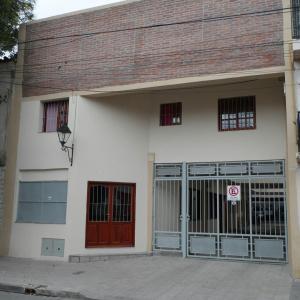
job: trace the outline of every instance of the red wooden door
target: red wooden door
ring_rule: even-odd
[[[112,183],[90,182],[88,185],[86,235],[86,247],[129,247],[134,246],[135,224],[135,184]]]

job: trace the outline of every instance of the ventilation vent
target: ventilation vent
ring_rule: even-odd
[[[182,175],[182,166],[180,165],[157,165],[156,168],[156,178],[167,177],[181,177]]]
[[[284,173],[284,165],[282,161],[278,161],[274,162],[255,162],[251,163],[251,175],[283,175]]]
[[[247,175],[248,173],[248,164],[246,163],[225,163],[223,164],[219,164],[219,172],[221,176],[226,175]]]
[[[189,166],[189,170],[188,175],[192,177],[201,176],[216,176],[217,174],[217,165],[215,164],[195,164]]]

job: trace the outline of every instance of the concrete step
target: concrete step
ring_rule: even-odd
[[[69,262],[72,263],[83,263],[100,261],[104,261],[118,259],[126,258],[124,259],[132,258],[148,256],[152,256],[152,253],[144,252],[140,252],[142,253],[119,254],[107,254],[87,255],[70,255],[69,258]]]

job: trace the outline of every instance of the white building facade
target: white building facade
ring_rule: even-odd
[[[20,192],[16,192],[14,211],[15,222],[12,228],[10,255],[23,257],[42,258],[41,245],[42,239],[50,238],[65,241],[64,259],[77,254],[137,253],[146,252],[149,239],[147,217],[149,213],[148,206],[148,157],[152,155],[156,164],[194,162],[200,163],[220,161],[228,162],[235,161],[265,161],[284,160],[286,155],[285,142],[285,113],[283,84],[277,77],[245,83],[236,83],[228,86],[216,85],[213,89],[209,87],[198,87],[138,93],[117,96],[91,97],[75,96],[69,98],[69,118],[68,125],[72,132],[71,140],[74,145],[74,160],[71,168],[66,154],[60,150],[57,133],[41,132],[41,119],[44,102],[35,100],[22,102],[18,154],[16,191],[20,191],[20,183],[37,182],[67,182],[66,216],[62,224],[37,224],[18,222],[18,206],[20,210]],[[86,248],[86,218],[88,182],[105,182],[134,183],[136,187],[136,205],[134,247],[127,248]],[[256,129],[240,131],[218,131],[218,100],[222,98],[244,97],[252,94],[256,100]],[[160,126],[160,105],[164,103],[178,103],[182,103],[182,124],[177,126]]]
[[[103,20],[107,15],[130,12],[131,16],[141,9],[146,17],[148,1],[128,1],[118,5],[35,22],[24,27],[20,35],[28,46],[18,64],[24,70],[23,87],[17,95],[21,99],[14,186],[10,192],[12,204],[8,255],[39,259],[80,261],[81,257],[94,257],[111,254],[131,254],[161,252],[179,252],[182,256],[290,263],[294,277],[300,275],[300,262],[295,250],[299,242],[299,228],[295,224],[299,211],[293,216],[298,203],[291,187],[293,179],[292,170],[296,159],[291,157],[295,144],[291,91],[289,82],[289,62],[284,55],[288,34],[278,33],[274,27],[273,44],[266,48],[265,39],[270,39],[258,22],[272,26],[275,16],[256,15],[254,20],[250,19],[254,37],[245,44],[234,50],[216,44],[218,55],[211,49],[206,56],[192,43],[191,50],[186,50],[185,35],[191,34],[194,41],[199,37],[198,30],[182,32],[177,20],[178,31],[152,33],[152,25],[144,25],[143,34],[135,27],[133,60],[125,64],[116,52],[110,58],[104,47],[102,59],[92,56],[87,69],[83,69],[83,57],[80,67],[74,65],[79,51],[64,52],[64,62],[56,66],[58,58],[50,50],[41,56],[34,49],[34,40],[40,43],[41,35],[48,26],[58,31],[57,24],[90,15],[99,14]],[[238,36],[243,44],[245,32],[233,22],[224,21],[218,28],[229,26],[228,37],[234,42]],[[72,148],[62,152],[56,131],[66,124],[72,134],[65,145]],[[205,1],[186,1],[185,5],[192,11],[200,3],[208,13],[212,8],[216,15],[223,13],[221,8],[207,6]],[[156,53],[168,47],[161,41],[150,53],[143,49],[163,37],[166,41],[172,34],[170,52]],[[211,37],[212,24],[202,28],[203,48]],[[267,9],[285,9],[285,1],[271,2]],[[112,39],[112,51],[119,51],[118,44],[124,36]],[[229,189],[238,190],[237,201],[232,201],[228,195]],[[279,18],[282,25],[292,20],[282,13]],[[246,1],[240,1],[241,6],[250,15]],[[183,54],[173,53],[175,46],[180,47]],[[261,36],[263,46],[252,39]],[[163,10],[160,1],[156,1],[154,6]],[[257,10],[265,8],[258,0]],[[111,68],[108,74],[101,73],[97,67],[104,71]],[[95,40],[93,45],[100,45],[101,40]],[[290,232],[287,224],[293,224]]]

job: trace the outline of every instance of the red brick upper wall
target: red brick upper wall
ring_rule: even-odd
[[[86,90],[108,86],[204,75],[209,74],[246,70],[284,65],[283,47],[280,43],[283,38],[283,18],[282,11],[266,15],[250,15],[227,19],[211,20],[215,17],[282,9],[282,0],[145,0],[45,21],[28,24],[26,28],[26,41],[62,36],[68,37],[30,42],[26,43],[23,95],[28,96],[47,94],[69,90]],[[133,28],[166,23],[175,23],[201,19],[206,22],[197,21],[190,23],[140,29]],[[80,36],[85,33],[115,31],[117,32]],[[132,29],[125,31],[117,31],[120,29]]]

